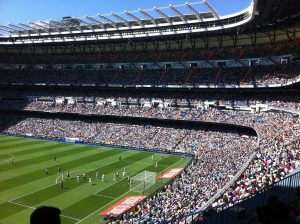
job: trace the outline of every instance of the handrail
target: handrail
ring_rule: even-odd
[[[212,197],[202,206],[195,212],[193,213],[197,213],[205,210],[218,198],[240,177],[248,167],[252,161],[256,154],[259,149],[260,143],[260,135],[257,129],[255,128],[253,128],[255,131],[257,135],[257,149],[252,153],[247,161],[243,166],[230,181],[225,184],[216,194]],[[186,221],[188,223],[190,222],[191,216],[189,216]]]
[[[208,210],[209,205],[211,205],[226,189],[238,179],[238,178],[245,170],[247,168],[254,157],[256,153],[255,151],[250,157],[248,161],[247,161],[239,172],[221,189],[209,200],[199,209],[195,212],[179,219],[184,219],[186,223],[190,223],[194,220],[193,219],[198,217],[199,215]],[[275,183],[271,186],[267,188],[263,188],[254,194],[249,195],[249,196],[244,198],[238,199],[232,207],[233,207],[244,201],[245,201],[263,192],[265,192],[270,189],[288,179],[300,174],[300,171],[297,172],[293,174],[292,174],[285,177],[281,180]],[[270,107],[269,109],[271,110],[285,112],[295,114],[300,114],[300,110],[293,110],[288,108],[284,108]],[[223,210],[229,207],[226,203],[226,205],[222,205],[212,208],[217,210],[221,208],[223,212]],[[260,136],[259,131],[255,128],[254,127],[252,128],[256,131],[258,138],[258,148],[259,150]],[[240,174],[239,176],[237,175]]]
[[[261,203],[251,207],[252,210],[256,208],[257,206],[261,206],[265,203],[268,196],[272,194],[273,194],[272,190],[273,188],[274,191],[275,187],[291,188],[295,188],[300,186],[300,171],[291,174],[286,176],[286,177],[270,186],[261,189],[257,192],[246,197],[241,199],[238,199],[233,206],[223,205],[222,205],[212,208],[214,210],[218,213],[215,214],[217,215],[222,212],[227,211],[227,209],[236,210],[233,208],[237,207],[241,208],[246,207],[247,204],[242,206],[242,203],[248,201],[256,196],[263,196],[263,200],[256,200]],[[173,223],[179,220],[184,220],[184,223],[194,223],[192,222],[198,220],[199,215],[203,215],[204,213],[209,211],[211,208],[207,208],[204,210],[202,210],[194,213],[187,216],[180,217],[179,219],[173,220],[172,219],[172,223]],[[287,197],[287,194],[282,194],[282,191],[278,191],[281,193],[279,197],[277,197],[281,200]],[[292,191],[291,190],[291,189],[287,189],[288,194],[292,194],[296,192]],[[292,183],[292,180],[297,181],[298,181],[298,184]],[[292,195],[291,199],[296,199]],[[230,224],[234,222],[230,221]],[[226,223],[228,222],[224,222],[222,223]]]

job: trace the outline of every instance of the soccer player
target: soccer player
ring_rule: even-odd
[[[113,173],[113,180],[116,181],[116,173]]]
[[[158,162],[156,160],[155,167],[156,169],[158,166]]]
[[[48,167],[46,167],[45,170],[45,174],[48,175]]]
[[[70,173],[68,169],[67,174],[67,179],[71,178],[70,177]]]
[[[78,173],[77,178],[77,183],[81,182],[80,181],[80,175]]]
[[[121,160],[121,156],[119,156],[119,163]]]
[[[58,167],[58,173],[61,173],[61,169],[62,168]]]
[[[124,180],[126,173],[124,170],[123,170],[122,175]]]
[[[89,182],[91,186],[92,184],[92,179],[93,178],[89,177]]]
[[[119,174],[120,173],[116,172],[117,181],[119,178]]]
[[[96,175],[96,179],[98,179],[98,176],[99,174],[97,170]]]
[[[104,173],[103,175],[102,173],[102,183],[104,181],[105,177]]]

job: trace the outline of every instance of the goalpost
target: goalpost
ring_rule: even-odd
[[[143,192],[155,184],[156,180],[156,173],[154,172],[147,171],[143,171],[143,172],[136,175],[130,178],[130,191]]]

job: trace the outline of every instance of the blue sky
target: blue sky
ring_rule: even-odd
[[[0,0],[0,24],[7,25],[5,24],[12,23],[33,21],[53,19],[58,19],[64,16],[83,16],[88,15],[92,16],[98,14],[104,14],[112,12],[122,12],[125,10],[133,10],[153,8],[154,6],[159,7],[170,5],[184,4],[186,2],[196,2],[200,0]],[[208,0],[217,10],[221,15],[236,12],[246,7],[250,4],[251,0]]]

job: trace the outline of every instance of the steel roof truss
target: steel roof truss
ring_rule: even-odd
[[[125,11],[126,16],[127,15],[138,22],[143,28],[144,26],[144,25],[141,19],[129,12]]]
[[[195,14],[199,21],[203,21],[203,20],[198,10],[196,9],[188,3],[185,3],[186,7],[192,12]]]
[[[87,18],[88,20],[93,22],[97,24],[98,25],[100,25],[104,30],[104,24],[101,22],[89,16],[86,16],[86,20]]]
[[[171,5],[169,5],[169,8],[179,16],[180,16],[181,20],[185,22],[186,22],[186,20],[184,14],[175,7]]]
[[[150,19],[153,24],[157,26],[157,22],[156,22],[155,18],[145,11],[141,9],[139,9],[139,12],[145,16],[146,17]]]
[[[130,28],[130,26],[129,21],[125,19],[117,14],[113,13],[111,13],[112,16],[116,18],[125,23],[128,28]]]
[[[211,12],[215,18],[216,19],[218,19],[219,21],[220,17],[218,13],[215,8],[211,5],[210,4],[207,0],[204,0],[203,3],[209,10],[210,12],[211,10]]]
[[[167,22],[171,24],[172,24],[172,20],[171,19],[168,15],[158,8],[154,7],[154,10],[163,17],[164,17]]]
[[[112,20],[108,18],[107,17],[102,15],[99,15],[97,16],[104,20],[108,22],[112,25],[117,28],[117,24]]]
[[[86,25],[87,29],[88,27],[89,29],[94,31],[94,29],[92,27],[93,24],[87,22],[81,19],[79,19],[80,22]],[[81,30],[82,32],[82,27]]]

